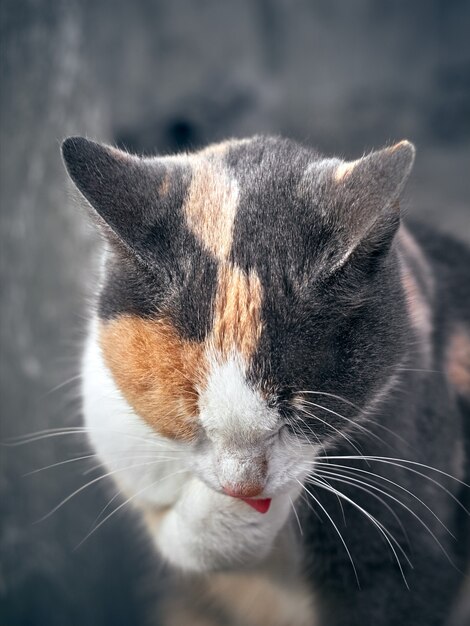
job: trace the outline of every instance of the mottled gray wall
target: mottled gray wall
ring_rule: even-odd
[[[74,379],[86,315],[86,301],[95,286],[96,240],[74,198],[59,158],[60,139],[72,133],[120,143],[138,151],[169,151],[228,136],[265,132],[282,133],[314,144],[322,150],[353,157],[374,146],[407,137],[417,142],[418,159],[405,204],[408,210],[470,242],[470,3],[460,0],[373,1],[240,0],[236,2],[173,0],[168,2],[103,0],[87,1],[3,0],[1,7],[1,368],[1,440],[41,430],[81,424]],[[105,479],[83,490],[45,521],[34,523],[70,493],[100,475],[92,459],[68,463],[25,477],[31,470],[89,453],[86,441],[78,434],[49,438],[19,446],[0,448],[1,471],[0,608],[7,624],[46,625],[142,624],[164,577],[130,512],[120,511],[78,549],[74,550],[113,493]]]

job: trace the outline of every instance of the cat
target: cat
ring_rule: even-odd
[[[170,624],[197,623],[184,615],[206,597],[217,623],[337,626],[443,625],[463,584],[469,556],[470,292],[470,253],[463,245],[416,224],[404,225],[398,201],[415,159],[415,146],[405,140],[352,161],[326,157],[289,139],[259,136],[216,144],[191,154],[143,158],[75,136],[64,141],[62,151],[68,173],[91,208],[92,216],[107,243],[101,284],[83,360],[83,411],[91,439],[105,466],[112,471],[121,490],[141,512],[160,556],[189,581]]]

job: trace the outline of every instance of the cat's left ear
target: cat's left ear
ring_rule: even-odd
[[[350,162],[336,161],[330,168],[331,193],[335,200],[335,214],[342,231],[345,246],[342,252],[342,257],[337,263],[342,266],[353,252],[386,252],[400,223],[399,198],[412,169],[415,155],[414,145],[405,139],[393,146],[372,153],[360,159]]]
[[[131,155],[110,146],[100,144],[81,137],[72,137],[65,140],[62,145],[62,154],[68,173],[79,190],[94,210],[94,216],[101,230],[111,242],[126,248],[143,260],[147,260],[149,250],[165,248],[169,234],[164,230],[165,216],[177,203],[181,203],[183,191],[178,178],[160,159],[146,159]]]

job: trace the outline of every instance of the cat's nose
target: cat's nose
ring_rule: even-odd
[[[240,498],[253,498],[259,496],[263,491],[265,485],[260,482],[252,483],[248,483],[226,484],[222,486],[225,493],[231,497]]]
[[[225,450],[217,456],[215,470],[218,477],[219,483],[226,494],[236,498],[255,498],[262,494],[267,482],[268,470],[268,463],[264,451],[253,449],[248,451],[244,450],[239,451]]]

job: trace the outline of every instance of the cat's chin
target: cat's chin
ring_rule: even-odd
[[[262,514],[240,500],[215,492],[195,477],[188,482],[175,506],[165,515],[153,532],[155,542],[162,556],[173,566],[184,571],[198,573],[242,569],[254,566],[267,557],[279,532],[286,522],[290,509],[290,500],[288,496],[279,496],[273,499],[267,512]]]

